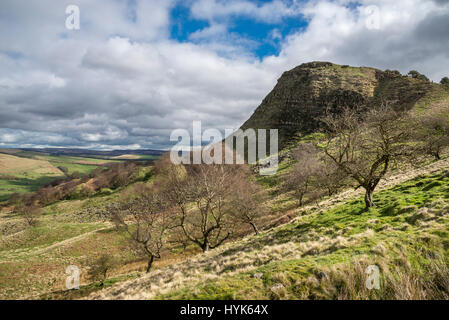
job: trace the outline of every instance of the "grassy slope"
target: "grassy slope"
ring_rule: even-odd
[[[115,198],[116,194],[100,198],[71,201],[62,201],[49,206],[44,209],[44,214],[38,226],[31,228],[27,228],[19,217],[9,214],[3,214],[0,218],[0,230],[3,235],[0,240],[0,299],[25,298],[63,289],[65,284],[65,268],[70,265],[76,265],[83,269],[87,265],[89,260],[97,257],[103,253],[109,253],[113,254],[122,261],[132,259],[131,255],[129,250],[124,250],[128,243],[123,235],[110,231],[111,226],[103,221],[98,214],[107,202]],[[82,280],[86,281],[83,273]]]
[[[4,236],[0,251],[0,294],[2,298],[36,297],[43,293],[64,289],[65,268],[73,263],[81,268],[83,288],[77,295],[62,292],[42,297],[50,298],[78,297],[100,289],[85,278],[88,260],[104,253],[112,254],[123,262],[124,266],[112,271],[107,286],[112,286],[112,291],[103,290],[98,297],[169,298],[221,299],[226,298],[277,298],[270,288],[279,283],[283,283],[286,292],[278,293],[281,298],[303,298],[304,292],[299,293],[293,284],[307,279],[316,272],[342,263],[348,267],[352,261],[367,260],[377,262],[379,257],[376,250],[403,245],[409,247],[420,239],[428,237],[443,245],[448,243],[447,216],[428,216],[434,220],[413,222],[409,219],[419,208],[430,207],[437,212],[445,212],[449,196],[449,175],[445,172],[415,179],[378,193],[376,197],[377,209],[360,215],[363,204],[361,199],[353,199],[344,204],[329,209],[313,207],[299,211],[301,215],[296,221],[224,246],[205,255],[199,255],[178,264],[170,265],[185,258],[172,252],[163,263],[159,262],[151,276],[145,276],[130,282],[122,281],[138,277],[144,265],[143,261],[136,260],[127,248],[128,244],[124,236],[115,232],[95,215],[95,209],[114,199],[115,195],[78,201],[62,201],[46,208],[45,215],[38,227],[13,234],[14,239]],[[16,216],[2,217],[0,227],[7,230],[6,222],[14,222]],[[126,288],[122,296],[116,295],[115,290]],[[252,275],[262,273],[260,280]],[[152,283],[152,289],[148,289],[148,283]]]
[[[40,186],[54,179],[63,175],[62,172],[53,165],[47,161],[34,159],[25,158],[4,154],[0,154],[0,201],[7,199],[8,196],[15,192],[29,192],[36,191]]]
[[[86,284],[89,291],[98,289],[95,284],[89,285],[90,281],[86,277],[89,262],[103,254],[111,254],[118,262],[118,267],[109,273],[110,278],[105,285],[111,285],[117,281],[123,281],[137,276],[141,270],[145,268],[146,262],[134,255],[133,251],[129,249],[129,241],[124,234],[113,231],[111,225],[102,218],[101,213],[107,204],[116,200],[121,190],[117,190],[108,195],[100,195],[85,199],[60,201],[45,207],[37,227],[27,227],[24,220],[14,214],[8,213],[0,214],[0,299],[37,298],[44,294],[43,298],[51,296],[53,291],[58,298],[65,287],[65,269],[70,265],[76,265],[82,270],[81,279],[82,284]],[[181,256],[178,252],[169,253],[163,262],[156,262],[154,267],[180,260]],[[142,168],[138,178],[144,175],[151,168]],[[70,294],[81,294],[82,291]]]
[[[92,295],[90,298],[110,299],[119,298],[144,299],[210,299],[335,298],[335,293],[323,284],[319,274],[340,275],[334,270],[346,270],[343,275],[357,268],[363,271],[367,265],[378,264],[386,275],[394,271],[397,263],[411,263],[409,273],[426,271],[425,267],[431,258],[421,258],[423,250],[434,248],[433,253],[441,251],[445,254],[449,244],[449,171],[445,171],[416,178],[376,193],[377,208],[363,213],[363,198],[356,197],[336,206],[329,205],[329,200],[323,201],[320,207],[315,206],[298,211],[300,216],[292,222],[233,243],[229,243],[211,252],[188,259],[181,263],[157,270],[149,275],[117,285]],[[372,298],[383,296],[377,290]],[[447,159],[442,166],[447,166]]]
[[[416,250],[431,240],[433,245],[445,250],[449,245],[449,172],[416,179],[388,190],[379,193],[376,198],[377,208],[363,213],[363,199],[356,199],[330,210],[320,211],[301,217],[294,223],[289,224],[250,240],[239,247],[247,252],[243,254],[236,254],[230,259],[236,262],[225,267],[229,270],[239,269],[255,260],[256,266],[226,275],[226,271],[219,278],[210,280],[203,284],[190,286],[156,295],[155,298],[212,299],[234,298],[239,299],[283,297],[281,298],[334,298],[333,294],[320,291],[316,292],[311,284],[318,281],[317,276],[320,272],[327,272],[336,266],[351,271],[360,260],[370,264],[380,264],[389,263],[401,258],[401,252],[394,248],[409,248],[411,261],[417,259]],[[284,287],[282,292],[274,292],[273,287],[280,282]],[[261,273],[261,278],[257,279],[252,276]],[[419,264],[426,264],[425,257]],[[256,263],[264,260],[269,263]],[[269,252],[261,255],[260,252]]]
[[[331,274],[333,268],[349,269],[375,263],[386,268],[394,264],[395,259],[404,259],[404,248],[408,249],[407,260],[418,261],[420,266],[429,261],[419,259],[421,246],[428,246],[429,241],[442,250],[449,247],[448,209],[449,205],[449,173],[445,172],[424,175],[403,183],[410,175],[400,179],[392,177],[390,183],[396,187],[379,192],[376,196],[377,209],[362,214],[363,202],[353,191],[346,195],[347,202],[335,206],[331,204],[337,197],[323,201],[320,205],[294,211],[299,217],[293,222],[224,246],[205,255],[201,254],[189,259],[176,252],[168,253],[162,262],[158,262],[150,277],[141,273],[145,263],[132,255],[125,236],[112,230],[96,213],[107,203],[114,200],[117,195],[74,201],[62,201],[45,208],[45,214],[37,228],[7,231],[17,220],[16,216],[5,215],[0,218],[0,228],[4,234],[12,234],[3,237],[0,247],[0,297],[6,299],[31,297],[52,298],[81,298],[93,291],[98,291],[96,298],[191,298],[195,299],[262,298],[333,298],[332,294],[319,287],[315,289],[310,285],[322,281],[317,278],[320,273]],[[124,264],[113,270],[105,287],[112,287],[103,291],[85,277],[89,260],[104,253],[110,253]],[[72,264],[79,266],[82,274],[82,291],[64,292],[65,268]],[[443,160],[415,173],[430,172],[447,167],[449,160]],[[418,212],[425,214],[414,222],[413,216]],[[272,291],[280,283],[284,286]]]
[[[109,160],[63,156],[51,156],[33,152],[25,151],[19,151],[12,154],[0,154],[0,201],[6,200],[13,193],[21,193],[34,192],[42,186],[56,178],[62,177],[65,175],[57,168],[64,167],[68,169],[68,174],[72,174],[76,172],[83,174],[89,173],[100,165],[111,162],[116,162],[119,160]]]

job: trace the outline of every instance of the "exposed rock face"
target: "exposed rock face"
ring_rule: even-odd
[[[275,87],[268,95],[250,118],[243,124],[242,129],[279,129],[279,144],[280,148],[284,147],[291,139],[299,134],[306,134],[317,130],[319,125],[318,118],[324,115],[327,109],[334,112],[345,106],[371,106],[382,100],[396,100],[398,108],[410,108],[436,85],[426,81],[409,78],[397,72],[383,71],[367,67],[353,67],[336,65],[328,62],[311,62],[299,66],[283,74]]]

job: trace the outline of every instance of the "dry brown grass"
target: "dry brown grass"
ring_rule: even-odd
[[[299,279],[292,286],[297,298],[308,299],[367,300],[371,299],[394,300],[449,300],[449,262],[447,257],[440,251],[421,249],[419,253],[427,257],[427,262],[419,266],[413,266],[410,260],[410,250],[402,247],[397,258],[380,257],[373,263],[372,259],[367,258],[354,261],[350,264],[342,264],[326,268],[315,269],[315,274],[306,279]],[[368,266],[376,264],[380,269],[380,289],[368,289],[365,284],[367,277],[366,271]],[[413,251],[412,255],[417,253]]]
[[[11,155],[0,154],[0,174],[4,174],[13,175],[26,173],[33,174],[45,174],[62,175],[62,172],[47,161],[24,158]]]

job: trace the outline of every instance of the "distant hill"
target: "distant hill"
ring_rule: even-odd
[[[368,67],[355,67],[338,65],[328,62],[312,62],[303,64],[283,74],[275,87],[266,97],[248,120],[243,124],[242,129],[279,129],[279,143],[281,148],[299,134],[306,134],[316,131],[320,123],[316,120],[328,110],[337,111],[345,106],[364,106],[369,107],[383,100],[396,100],[396,107],[400,109],[411,109],[422,99],[438,91],[447,91],[442,85],[433,83],[423,78],[419,79],[401,75],[398,71],[383,71]]]
[[[135,150],[101,151],[78,149],[50,148],[41,149],[37,148],[11,149],[2,148],[0,151],[0,202],[6,200],[12,195],[16,193],[25,193],[34,192],[51,182],[73,174],[80,175],[88,174],[100,166],[104,166],[114,162],[116,163],[130,160],[135,161],[139,161],[142,165],[155,160],[165,151],[153,150]]]
[[[0,154],[0,180],[3,175],[16,176],[25,176],[27,175],[31,177],[34,175],[54,175],[59,176],[63,173],[57,168],[48,162],[43,160],[29,159],[6,154]]]
[[[83,149],[67,148],[22,148],[20,149],[0,149],[0,153],[11,153],[9,154],[18,153],[20,151],[43,153],[47,155],[56,156],[62,156],[60,155],[69,156],[79,157],[98,158],[110,158],[117,157],[125,155],[131,155],[154,156],[159,156],[166,152],[165,151],[157,150],[152,150],[148,149],[144,150],[121,150],[103,151]]]

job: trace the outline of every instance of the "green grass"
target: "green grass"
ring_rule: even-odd
[[[50,175],[52,176],[42,176],[34,178],[32,177],[28,178],[24,177],[20,177],[13,179],[3,179],[0,175],[0,202],[6,200],[14,193],[25,193],[34,192],[44,185],[54,180],[60,176]]]
[[[449,215],[436,216],[429,227],[411,220],[421,208],[429,208],[435,212],[442,212],[449,207],[449,171],[440,173],[422,176],[386,190],[376,192],[374,196],[376,207],[365,212],[363,198],[352,199],[339,206],[329,209],[312,208],[302,214],[297,221],[266,231],[243,242],[237,241],[219,253],[220,257],[229,257],[231,262],[216,278],[190,284],[155,296],[156,299],[280,299],[317,298],[329,297],[306,281],[311,277],[316,278],[323,272],[334,277],[350,273],[356,263],[362,261],[372,264],[394,266],[405,258],[415,273],[427,274],[426,266],[433,262],[426,256],[422,256],[422,249],[436,248],[446,253],[449,248]],[[70,214],[75,217],[77,212],[94,207],[102,206],[119,195],[112,194],[108,196],[74,201],[61,201],[45,208],[45,213],[39,226],[27,229],[18,241],[0,249],[0,278],[4,283],[0,285],[1,297],[11,298],[22,296],[23,292],[36,292],[44,299],[66,299],[83,296],[101,289],[97,283],[88,284],[78,292],[57,291],[41,296],[42,292],[50,292],[48,283],[56,273],[58,279],[64,279],[64,267],[71,264],[79,264],[86,270],[86,256],[93,257],[103,253],[112,253],[131,262],[130,251],[125,249],[127,242],[125,236],[109,229],[91,234],[75,243],[58,247],[41,256],[33,256],[34,251],[103,227],[103,223],[84,223],[60,220],[62,214]],[[261,262],[257,262],[258,255],[282,245],[292,246],[295,250],[287,254]],[[32,273],[44,272],[39,281],[34,282],[32,290],[25,289],[23,279],[29,279]],[[240,270],[238,253],[247,252],[253,260],[249,262],[249,267]],[[126,275],[115,275],[106,283],[106,287],[130,278]],[[197,270],[205,274],[213,273],[215,268],[211,265]],[[143,178],[152,172],[147,168],[138,175]],[[274,293],[272,287],[283,284],[283,289]],[[262,277],[253,277],[260,272]],[[382,296],[373,294],[374,299]],[[386,253],[378,247],[385,247]],[[216,260],[210,259],[210,265]],[[285,198],[286,203],[292,199]]]
[[[447,255],[449,247],[449,219],[446,215],[437,219],[435,224],[425,229],[418,224],[411,223],[410,218],[421,208],[432,208],[435,212],[449,210],[449,171],[445,172],[417,178],[387,190],[377,192],[374,196],[376,207],[368,211],[364,211],[364,202],[362,198],[351,200],[342,205],[325,211],[317,209],[299,218],[298,222],[285,225],[253,239],[250,245],[246,244],[244,249],[237,246],[236,250],[251,250],[257,252],[269,246],[293,242],[299,244],[307,242],[312,234],[318,234],[317,241],[321,237],[350,239],[371,232],[372,236],[362,237],[352,245],[338,245],[316,251],[304,252],[301,258],[283,259],[265,264],[250,271],[229,275],[224,274],[217,279],[171,291],[165,294],[158,295],[156,299],[241,299],[304,298],[304,294],[311,298],[310,285],[303,285],[308,277],[316,275],[321,270],[328,272],[337,266],[350,270],[355,261],[365,260],[390,264],[399,259],[406,259],[417,274],[425,272],[426,265],[430,263],[420,252],[431,247],[428,241],[432,241],[439,251],[442,247]],[[280,282],[285,288],[280,297],[274,296],[271,287]],[[385,258],[374,249],[381,244],[389,249]],[[264,274],[261,278],[253,278],[256,273]]]
[[[120,160],[107,160],[91,158],[76,157],[62,156],[54,156],[40,155],[36,157],[48,161],[56,167],[64,167],[68,169],[68,174],[72,174],[76,172],[83,174],[87,174],[91,172],[99,166],[99,165],[107,163],[117,162]]]
[[[0,202],[6,200],[14,193],[27,193],[34,192],[44,185],[58,178],[64,177],[64,175],[52,174],[39,174],[30,170],[29,172],[16,172],[11,175],[5,176],[0,175]],[[27,152],[23,151],[13,155],[13,156],[47,161],[55,167],[66,167],[69,175],[77,172],[81,174],[88,174],[98,167],[100,165],[106,163],[118,162],[120,160],[109,160],[89,158],[62,156],[54,156],[44,155],[34,152]]]
[[[0,247],[0,251],[22,249],[32,250],[37,247],[45,247],[67,239],[75,237],[85,233],[99,229],[102,225],[95,223],[65,223],[55,224],[49,220],[45,220],[35,227],[31,227],[25,230],[25,233],[19,241]]]

